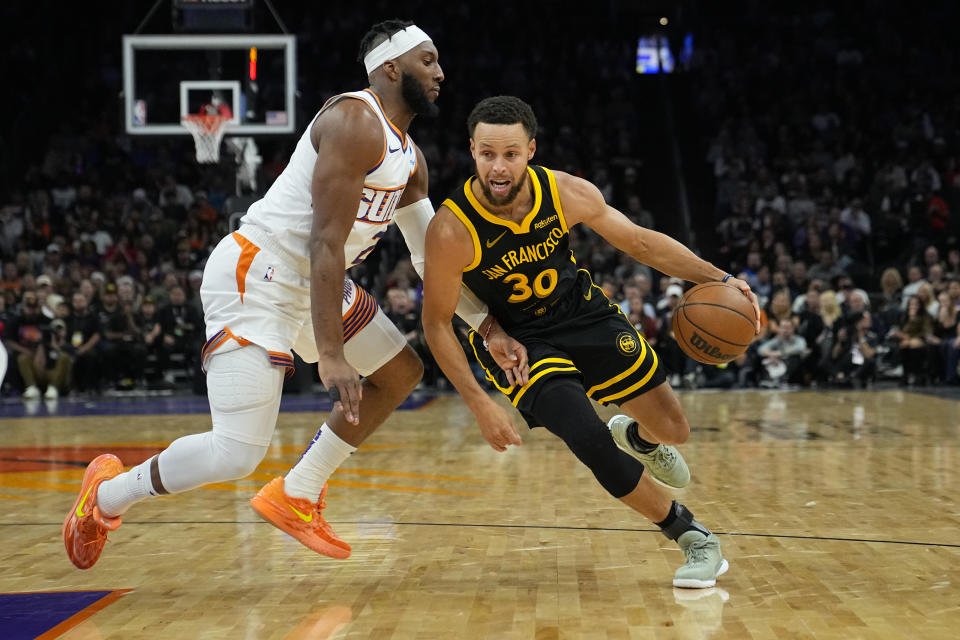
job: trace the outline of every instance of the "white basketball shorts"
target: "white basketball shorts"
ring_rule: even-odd
[[[223,238],[211,254],[205,268],[200,292],[204,311],[207,340],[201,355],[204,364],[213,354],[239,348],[251,343],[259,345],[267,351],[272,364],[293,369],[293,350],[306,362],[315,363],[318,359],[310,311],[310,282],[307,261],[294,258],[261,230],[244,228]],[[343,292],[342,313],[344,332],[344,349],[346,360],[362,376],[370,375],[398,354],[406,344],[404,337],[386,316],[372,296],[345,277]]]

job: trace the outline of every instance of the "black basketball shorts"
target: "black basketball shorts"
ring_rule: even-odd
[[[582,271],[577,283],[571,290],[570,298],[558,306],[556,312],[530,323],[510,328],[507,333],[527,348],[530,369],[528,385],[508,386],[506,376],[483,345],[483,339],[474,331],[470,331],[469,340],[475,356],[485,370],[488,378],[526,417],[541,386],[555,376],[577,376],[582,381],[588,397],[601,403],[619,405],[665,382],[665,372],[655,351],[637,332],[617,305],[611,303],[600,288],[591,282],[588,272]]]

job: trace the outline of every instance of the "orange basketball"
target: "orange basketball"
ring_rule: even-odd
[[[683,351],[693,359],[706,364],[720,364],[731,361],[746,351],[755,336],[755,312],[748,298],[738,289],[725,283],[711,282],[695,286],[685,293],[673,315],[673,329],[676,340]]]

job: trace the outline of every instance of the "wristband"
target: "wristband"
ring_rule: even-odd
[[[495,318],[491,316],[490,321],[487,326],[486,331],[482,335],[483,342],[484,348],[488,348],[487,339],[489,335],[496,320]]]
[[[732,274],[727,273],[723,278],[722,277],[721,283],[726,283],[729,279],[733,277]]]

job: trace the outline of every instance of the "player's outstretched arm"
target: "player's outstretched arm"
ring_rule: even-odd
[[[351,423],[358,424],[361,388],[358,374],[344,358],[341,307],[345,266],[344,246],[357,213],[358,200],[367,171],[378,163],[383,153],[385,141],[379,122],[374,114],[359,100],[344,99],[318,117],[311,132],[311,139],[318,153],[312,179],[313,222],[310,240],[311,278],[311,313],[319,358],[317,367],[321,380],[328,390],[336,389],[341,399],[334,404]]]
[[[510,415],[490,398],[486,391],[477,384],[451,324],[460,294],[462,270],[472,261],[474,250],[468,233],[459,220],[446,207],[441,207],[429,226],[426,237],[423,310],[422,318],[425,337],[434,357],[446,376],[458,391],[478,421],[483,436],[496,451],[505,451],[508,445],[520,445],[521,441]]]
[[[555,172],[556,179],[567,224],[571,227],[582,222],[599,234],[611,244],[638,261],[672,277],[676,277],[699,284],[723,280],[729,274],[697,256],[685,246],[667,235],[638,226],[618,210],[608,205],[597,187],[586,180],[561,172]],[[759,309],[756,297],[746,282],[730,276],[725,282],[737,288],[747,296],[754,308],[756,321],[755,329],[759,333]]]

